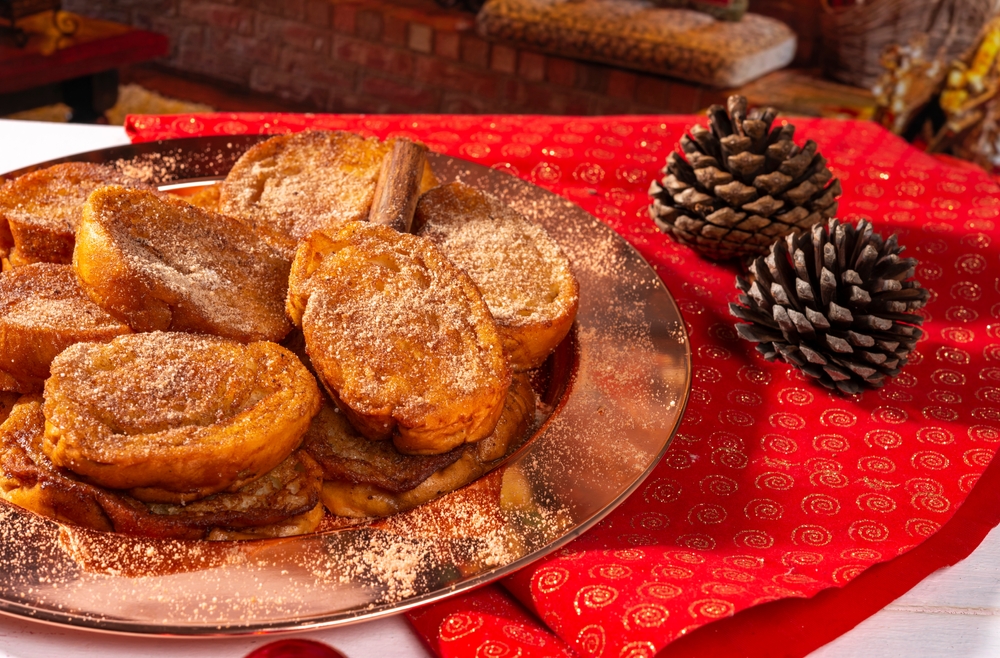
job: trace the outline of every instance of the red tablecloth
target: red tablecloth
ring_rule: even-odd
[[[642,487],[602,523],[564,549],[493,586],[409,613],[410,621],[434,651],[443,656],[571,655],[612,657],[711,652],[771,655],[802,655],[860,621],[934,569],[966,555],[997,520],[995,486],[973,488],[990,463],[1000,438],[1000,284],[998,280],[1000,189],[983,171],[933,160],[870,122],[796,119],[798,140],[814,139],[845,187],[838,215],[847,222],[868,217],[885,237],[894,231],[919,264],[916,278],[933,293],[925,312],[925,335],[902,374],[881,390],[850,397],[829,393],[782,363],[768,363],[736,335],[726,305],[735,298],[735,266],[706,261],[660,234],[647,217],[647,189],[685,129],[701,117],[645,117],[227,115],[135,116],[126,125],[134,141],[205,134],[280,133],[308,128],[347,129],[384,137],[402,135],[423,141],[435,150],[505,170],[571,199],[615,229],[645,256],[679,302],[691,339],[694,379],[689,407],[671,449]]]

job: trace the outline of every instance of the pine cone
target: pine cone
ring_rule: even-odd
[[[752,282],[738,276],[739,304],[730,303],[731,314],[749,323],[735,325],[742,338],[758,343],[756,347],[769,361],[779,358],[798,367],[824,385],[853,395],[866,387],[877,388],[900,371],[922,333],[918,327],[924,318],[912,312],[924,306],[930,294],[911,278],[917,261],[898,257],[903,250],[894,235],[884,241],[864,219],[855,227],[832,218],[827,223],[814,225],[809,233],[789,236],[772,244],[769,256],[756,258],[751,265]]]
[[[792,124],[771,128],[777,112],[774,108],[755,109],[747,115],[747,100],[740,95],[728,98],[728,111],[718,104],[708,109],[709,129],[696,125],[679,140],[682,154],[675,151],[669,155],[662,180],[652,182],[649,192],[654,199],[648,211],[659,229],[710,258],[721,259],[764,254],[774,240],[787,234],[805,231],[815,224],[836,214],[836,197],[842,193],[839,180],[834,179],[814,141],[808,140],[801,149],[792,140],[795,128]]]

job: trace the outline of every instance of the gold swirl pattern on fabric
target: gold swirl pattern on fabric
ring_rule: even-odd
[[[844,409],[829,409],[820,414],[820,423],[825,426],[846,428],[854,426],[857,421],[856,415]]]
[[[724,597],[733,597],[741,595],[747,591],[745,587],[731,583],[712,582],[708,582],[701,585],[700,590],[704,595],[721,598]]]
[[[690,569],[678,566],[669,565],[663,566],[653,567],[652,575],[669,580],[685,580],[690,579],[694,576],[694,572]]]
[[[716,578],[741,583],[747,583],[752,582],[756,579],[753,574],[736,568],[720,568],[711,571],[712,576]]]
[[[875,543],[884,542],[889,538],[889,529],[884,524],[874,520],[866,519],[855,521],[848,527],[848,533],[852,539]]]
[[[529,631],[521,626],[513,624],[507,624],[502,629],[503,634],[515,642],[537,648],[545,648],[549,643],[546,639],[538,634]]]
[[[857,466],[860,471],[865,471],[882,476],[893,473],[896,469],[896,465],[890,458],[883,456],[865,456],[858,460]]]
[[[653,628],[661,626],[667,621],[670,615],[669,610],[662,605],[655,603],[645,603],[633,606],[627,609],[623,617],[623,622],[626,629],[631,630],[643,628]]]
[[[669,600],[681,595],[684,590],[680,587],[671,583],[661,582],[647,582],[637,588],[637,592],[644,596],[659,600]]]
[[[442,622],[440,628],[441,640],[446,642],[455,640],[472,634],[479,630],[484,624],[484,620],[481,615],[474,613],[454,613],[445,618]]]
[[[965,493],[969,493],[978,481],[981,475],[975,473],[963,475],[958,481],[959,490]]]
[[[764,567],[764,559],[758,556],[744,555],[730,555],[723,558],[723,563],[741,570],[756,570]]]
[[[911,499],[911,503],[918,511],[937,513],[945,513],[949,511],[951,507],[951,503],[949,499],[943,495],[932,493],[917,493]]]
[[[576,638],[576,646],[581,653],[585,656],[601,656],[604,652],[606,644],[605,632],[602,626],[592,624],[583,627],[579,632]]]
[[[720,599],[710,598],[693,601],[689,607],[688,610],[692,617],[697,617],[701,616],[713,619],[718,619],[730,616],[735,613],[735,607],[731,602]]]
[[[569,581],[570,575],[569,570],[561,567],[548,567],[535,573],[534,580],[534,588],[540,592],[545,594],[549,594],[558,590]]]
[[[804,524],[795,528],[792,532],[792,540],[794,544],[803,546],[820,547],[828,545],[832,540],[832,533],[823,526],[808,524]]]
[[[646,501],[652,503],[653,501],[664,504],[668,504],[674,502],[680,498],[683,490],[682,486],[676,480],[663,478],[656,478],[650,482],[648,486],[644,489],[643,494]]]
[[[847,438],[839,434],[818,434],[813,440],[813,446],[815,450],[836,453],[840,453],[849,450],[850,444]]]
[[[641,562],[646,560],[647,554],[640,549],[636,549],[620,549],[611,551],[607,554],[618,560],[636,562]]]
[[[905,527],[907,533],[912,537],[926,538],[932,535],[940,529],[941,524],[932,520],[921,518],[911,518],[906,522]]]
[[[784,507],[778,502],[768,498],[758,498],[750,501],[744,508],[744,513],[747,519],[751,520],[759,520],[776,521],[781,519],[784,514]]]
[[[865,493],[858,496],[856,501],[858,509],[864,512],[876,512],[886,514],[893,512],[897,507],[895,500],[887,495],[879,493]],[[916,494],[919,495],[936,495],[934,494]]]
[[[916,435],[918,440],[922,443],[928,443],[938,445],[948,445],[954,443],[954,436],[952,432],[944,428],[938,427],[925,427],[918,430]]]
[[[762,530],[752,530],[742,530],[736,533],[734,540],[738,548],[741,547],[756,549],[767,549],[774,545],[775,541],[771,535]]]
[[[618,590],[612,587],[604,585],[594,585],[581,588],[577,593],[574,600],[574,608],[578,614],[583,614],[584,608],[602,608],[612,604],[617,599],[619,594]]]
[[[656,646],[653,642],[645,641],[634,641],[624,644],[618,654],[618,658],[654,658],[656,652]]]
[[[764,450],[771,451],[784,455],[790,455],[798,450],[798,445],[794,440],[782,435],[774,434],[766,434],[761,438],[761,443]]]
[[[787,388],[782,390],[778,394],[778,398],[780,402],[798,406],[806,406],[812,404],[815,399],[815,395],[813,392],[803,388]]]
[[[824,555],[815,552],[803,551],[790,551],[785,553],[781,557],[781,563],[787,566],[794,566],[815,567],[824,561]]]
[[[721,523],[725,521],[727,517],[726,509],[722,505],[707,503],[701,503],[691,508],[687,516],[688,522],[692,524],[707,525],[713,525]]]
[[[833,571],[833,580],[840,585],[845,585],[858,576],[866,569],[866,565],[856,564],[847,564],[839,567]]]
[[[767,489],[779,491],[785,491],[792,488],[795,482],[793,477],[785,473],[777,472],[764,472],[755,479],[755,484],[758,489]]]
[[[771,414],[769,421],[773,428],[784,430],[800,430],[805,428],[806,422],[802,416],[798,414],[785,412]]]
[[[592,578],[597,579],[617,580],[629,578],[633,575],[633,570],[627,566],[619,564],[606,564],[591,568],[588,572]]]
[[[838,499],[826,494],[821,493],[807,494],[802,500],[801,505],[801,509],[808,515],[814,515],[833,516],[839,513],[842,508]]]
[[[703,551],[708,551],[716,548],[717,542],[712,536],[702,533],[688,533],[677,538],[677,544],[686,548]]]
[[[482,643],[476,650],[475,658],[519,658],[522,654],[520,648],[515,649],[503,641],[494,639],[490,639]]]
[[[739,488],[737,481],[732,478],[723,475],[713,474],[705,477],[699,480],[699,489],[704,494],[711,494],[718,496],[729,497],[736,493]]]

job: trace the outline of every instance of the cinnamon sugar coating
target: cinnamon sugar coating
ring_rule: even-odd
[[[539,367],[568,333],[575,318],[579,302],[579,287],[566,256],[541,226],[533,223],[489,194],[459,182],[431,189],[421,197],[416,210],[415,233],[432,241],[457,265],[467,273],[480,290],[495,319],[513,368],[519,371]]]
[[[398,490],[380,486],[379,480],[367,476],[372,468],[383,470],[386,459],[384,444],[371,442],[358,435],[342,416],[327,408],[321,411],[310,430],[304,448],[314,455],[325,453],[321,459],[325,473],[322,495],[323,502],[333,515],[352,517],[381,517],[408,510],[464,486],[486,473],[496,461],[511,453],[526,439],[534,420],[535,396],[526,374],[516,374],[505,400],[502,414],[493,432],[483,441],[457,449],[459,457],[428,474],[407,489]],[[337,467],[335,472],[331,467],[335,462]]]
[[[144,537],[198,539],[240,532],[268,536],[288,536],[288,526],[296,528],[299,534],[313,530],[318,524],[315,513],[318,504],[322,472],[316,462],[301,450],[296,451],[265,475],[231,493],[221,493],[184,505],[143,503],[119,491],[108,490],[83,481],[70,472],[56,467],[43,451],[45,424],[41,396],[25,396],[15,404],[8,419],[0,427],[0,498],[57,521],[104,531],[115,531]],[[312,525],[306,528],[301,519],[311,515]]]
[[[49,376],[49,366],[52,360],[67,347],[78,342],[106,342],[117,336],[132,332],[130,328],[100,308],[80,288],[70,265],[47,263],[32,263],[0,274],[0,389],[14,390],[24,393],[41,392],[44,379]]]
[[[392,148],[393,140],[381,141],[375,137],[365,138],[354,133],[338,131],[307,131],[274,137],[251,148],[235,163],[222,185],[219,202],[220,211],[241,218],[255,228],[269,243],[278,248],[291,260],[298,242],[316,230],[334,232],[347,222],[367,220],[383,160]],[[429,168],[425,169],[422,189],[428,189],[436,183]]]
[[[115,168],[100,164],[74,162],[56,165],[20,176],[0,187],[0,247],[11,248],[8,258],[11,266],[16,267],[35,262],[71,263],[76,231],[82,217],[84,203],[91,192],[99,187],[114,184],[137,188],[150,189],[148,185],[123,174]]]
[[[93,192],[87,200],[77,238],[73,264],[82,288],[97,304],[138,331],[167,330],[201,332],[245,341],[282,339],[292,327],[283,313],[289,264],[239,220],[198,208],[179,200],[112,185]]]
[[[68,348],[54,360],[44,391],[46,426],[43,449],[53,463],[103,487],[124,490],[143,501],[175,503],[190,501],[221,491],[235,491],[275,467],[297,448],[321,402],[314,378],[294,355],[274,343],[256,342],[246,345],[222,338],[175,333],[154,332],[122,336],[105,344],[79,343]]]
[[[300,245],[290,276],[288,306],[291,317],[301,323],[310,360],[328,391],[357,429],[371,440],[391,438],[397,449],[406,454],[439,454],[490,435],[501,413],[511,374],[493,318],[473,282],[429,241],[382,226],[355,222],[347,225],[333,237],[316,233]]]

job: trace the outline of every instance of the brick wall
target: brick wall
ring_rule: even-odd
[[[575,114],[647,113],[691,113],[723,98],[725,94],[671,79],[531,52],[485,41],[475,34],[473,14],[440,8],[433,0],[96,0],[63,0],[63,8],[80,14],[125,23],[169,35],[172,53],[161,63],[174,70],[220,80],[322,111],[341,112],[552,113]]]

